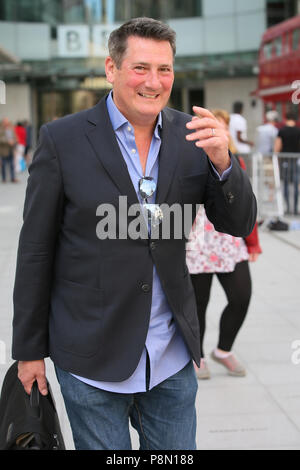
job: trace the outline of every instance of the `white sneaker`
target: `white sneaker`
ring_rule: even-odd
[[[240,377],[246,376],[246,371],[244,367],[236,358],[233,354],[230,354],[229,356],[225,358],[221,358],[217,357],[214,351],[212,351],[211,356],[212,359],[225,367],[230,375]]]

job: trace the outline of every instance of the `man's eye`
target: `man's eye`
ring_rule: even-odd
[[[143,66],[137,66],[136,65],[135,70],[142,71],[146,70],[147,69]]]
[[[168,73],[172,71],[171,70],[169,67],[164,67],[159,70],[164,73]]]

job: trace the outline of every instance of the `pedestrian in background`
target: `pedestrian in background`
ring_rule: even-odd
[[[256,132],[255,147],[258,152],[265,156],[271,156],[273,152],[275,140],[278,134],[277,122],[278,120],[278,112],[274,110],[271,110],[266,113],[266,123],[257,127]]]
[[[244,116],[242,115],[244,106],[242,102],[238,101],[233,104],[233,112],[230,116],[229,131],[232,138],[235,146],[238,152],[242,154],[250,153],[253,142],[248,140],[247,135],[247,122]]]
[[[25,170],[26,165],[25,164],[25,159],[24,159],[26,143],[26,129],[22,122],[18,122],[16,126],[15,127],[15,132],[17,139],[17,143],[15,153],[15,168],[17,172],[21,172]]]
[[[16,138],[13,126],[11,122],[10,122],[8,118],[4,118],[0,124],[0,150],[1,164],[2,182],[6,183],[6,167],[9,167],[11,182],[18,182],[15,178],[14,159],[14,150],[16,143]]]
[[[26,142],[24,154],[25,162],[28,167],[31,162],[31,158],[32,138],[32,126],[29,121],[25,120],[23,124],[26,130]]]
[[[248,261],[256,261],[261,250],[258,238],[257,223],[251,234],[245,239],[218,232],[214,228],[213,224],[208,220],[204,209],[201,205],[187,245],[186,258],[187,264],[191,277],[195,292],[200,330],[200,339],[201,359],[200,368],[195,366],[198,379],[210,379],[210,372],[206,362],[203,344],[206,325],[206,312],[209,301],[213,277],[215,273],[225,292],[228,302],[221,316],[218,345],[211,353],[211,357],[226,368],[230,375],[237,376],[244,376],[246,371],[243,365],[237,360],[232,351],[232,347],[247,314],[251,296],[251,279]],[[213,113],[217,118],[228,130],[229,114],[223,110],[214,110]],[[232,153],[236,154],[236,149],[229,134],[229,146]],[[241,166],[245,169],[244,161],[239,159]],[[204,241],[202,230],[204,226]]]
[[[274,152],[277,153],[300,153],[300,129],[296,124],[296,116],[291,112],[286,114],[285,126],[281,128],[275,141]],[[294,187],[294,215],[298,214],[299,177],[300,167],[300,158],[285,158],[281,159],[281,174],[284,185],[284,196],[286,204],[286,209],[287,213],[290,213],[290,182],[292,182]]]
[[[260,153],[264,157],[263,162],[264,173],[269,192],[269,201],[274,201],[274,171],[273,164],[272,160],[275,140],[278,134],[278,130],[277,126],[278,120],[278,112],[275,110],[271,110],[266,113],[266,122],[263,124],[257,127],[256,131],[255,146],[256,151]]]

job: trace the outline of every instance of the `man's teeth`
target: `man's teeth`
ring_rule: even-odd
[[[146,98],[156,98],[158,95],[157,94],[153,95],[151,95],[143,93],[139,93],[140,95]]]

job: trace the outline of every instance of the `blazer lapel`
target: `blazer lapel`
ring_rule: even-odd
[[[179,141],[181,133],[178,134],[178,130],[173,122],[173,116],[171,110],[166,108],[163,112],[162,134],[161,136],[162,140],[159,159],[159,171],[157,192],[156,199],[156,204],[161,204],[165,202],[167,197],[168,191],[172,182],[175,170],[177,166],[178,162],[180,143]]]
[[[96,106],[88,111],[87,126],[86,134],[99,160],[104,167],[122,195],[126,195],[128,199],[128,206],[139,202],[133,185],[125,162],[121,152],[110,121],[106,105],[106,100],[104,97]],[[160,204],[166,201],[167,194],[178,162],[180,144],[178,134],[178,130],[173,123],[173,116],[172,111],[166,108],[163,112],[162,141],[159,158],[159,172],[156,199],[156,203]]]
[[[119,190],[121,194],[127,196],[128,206],[139,202],[125,162],[121,152],[113,130],[106,106],[106,97],[104,97],[96,106],[88,111],[88,119],[86,134],[94,150],[96,155]]]

